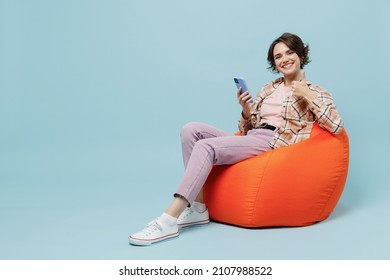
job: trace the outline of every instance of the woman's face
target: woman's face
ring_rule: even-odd
[[[281,42],[275,45],[273,52],[275,65],[278,71],[283,74],[286,78],[294,79],[300,75],[300,65],[301,67],[300,59],[296,53],[292,50],[285,44]]]

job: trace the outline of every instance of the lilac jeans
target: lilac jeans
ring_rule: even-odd
[[[222,165],[233,164],[248,158],[252,157],[270,150],[269,142],[274,134],[274,131],[266,129],[260,129],[250,130],[246,136],[235,136],[203,123],[192,122],[185,125],[182,129],[181,135],[183,159],[185,170],[184,175],[177,189],[176,194],[184,197],[191,204],[201,190],[214,164],[215,165]]]

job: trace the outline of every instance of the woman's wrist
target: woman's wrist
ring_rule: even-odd
[[[241,113],[241,115],[244,120],[248,120],[250,116],[249,115],[247,116],[246,117],[243,110]]]
[[[309,90],[308,90],[305,95],[305,99],[309,102],[314,102],[312,101],[316,100],[317,96],[312,92]]]

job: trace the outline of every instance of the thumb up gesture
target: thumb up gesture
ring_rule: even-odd
[[[299,81],[295,80],[292,82],[291,86],[292,94],[298,97],[305,97],[306,95],[311,93],[311,92],[307,84],[305,72],[304,71],[301,75],[301,79]]]
[[[293,81],[291,85],[292,93],[293,96],[301,97],[305,98],[308,102],[313,102],[316,98],[317,100],[317,95],[309,89],[306,79],[306,77],[305,72],[303,72],[299,81]]]

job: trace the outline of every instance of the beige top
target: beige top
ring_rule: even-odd
[[[264,100],[262,105],[262,109],[260,115],[262,122],[276,127],[280,127],[283,120],[282,113],[282,105],[284,100],[291,96],[291,88],[284,85],[284,83],[280,83],[279,85],[272,94],[267,96]]]

